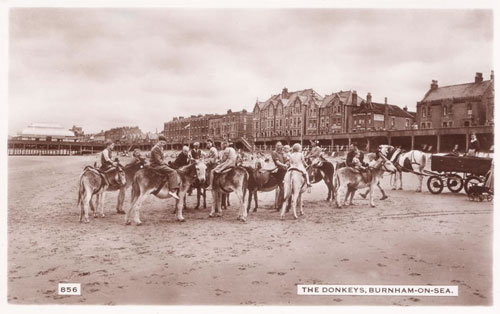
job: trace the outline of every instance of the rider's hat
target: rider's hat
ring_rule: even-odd
[[[158,138],[159,141],[165,141],[166,143],[167,140],[165,136],[160,135]]]

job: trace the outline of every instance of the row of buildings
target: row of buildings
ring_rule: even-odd
[[[386,96],[383,102],[373,102],[371,92],[362,99],[355,90],[341,91],[324,96],[311,89],[290,92],[285,88],[265,101],[256,101],[252,113],[245,110],[234,112],[230,110],[221,115],[209,114],[186,117],[176,117],[164,124],[164,133],[170,143],[182,144],[197,141],[203,141],[209,138],[216,140],[229,139],[234,141],[253,142],[274,138],[294,140],[303,136],[311,137],[333,134],[350,134],[358,132],[448,128],[493,125],[494,87],[494,74],[492,70],[490,80],[483,80],[481,72],[476,74],[473,82],[448,86],[439,87],[437,80],[432,80],[429,90],[424,95],[421,101],[417,102],[417,112],[408,111],[407,106],[389,104]]]

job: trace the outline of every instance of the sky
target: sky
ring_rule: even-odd
[[[203,113],[224,113],[228,110],[252,110],[256,100],[263,101],[287,87],[289,91],[312,88],[322,95],[343,90],[356,90],[363,99],[370,91],[375,102],[383,102],[386,96],[389,103],[415,110],[417,101],[422,99],[434,78],[441,86],[472,82],[476,72],[482,72],[485,79],[489,79],[493,64],[493,14],[491,10],[381,9],[222,9],[124,8],[11,8],[9,14],[9,64],[8,93],[9,110],[8,133],[14,135],[33,122],[58,123],[65,127],[81,126],[87,134],[122,126],[138,126],[144,131],[163,131],[163,124],[175,117]]]

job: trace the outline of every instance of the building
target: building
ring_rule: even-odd
[[[351,131],[352,127],[352,123],[351,114],[352,110],[364,101],[361,97],[358,96],[356,91],[342,91],[330,94],[324,97],[320,107],[320,111],[319,134],[346,133]]]
[[[76,127],[74,124],[73,127],[69,130],[73,132],[76,137],[83,137],[85,135],[82,127]]]
[[[236,142],[243,138],[247,140],[253,141],[253,133],[252,128],[253,115],[245,109],[235,112],[229,109],[225,115],[222,115],[217,118],[221,134],[218,136],[224,139],[228,139]],[[216,135],[213,139],[219,139]]]
[[[256,102],[253,111],[253,125],[255,137],[290,136],[299,136],[308,134],[317,134],[317,130],[319,114],[319,107],[323,97],[312,89],[307,89],[293,92],[289,92],[287,88],[284,88],[280,94],[273,95],[267,100],[263,102]]]
[[[171,121],[164,123],[164,134],[168,142],[179,144],[186,144],[194,141],[198,141],[202,142],[209,138],[209,120],[216,116],[212,114],[207,114],[203,115],[199,114],[200,115],[192,115],[189,117],[174,117]]]
[[[38,123],[32,123],[26,128],[19,132],[16,139],[23,140],[33,140],[40,141],[38,140],[49,141],[65,141],[69,140],[72,141],[76,140],[75,134],[71,131],[63,127],[58,124]]]
[[[421,101],[417,103],[417,124],[420,129],[435,128],[480,126],[487,125],[493,125],[494,101],[494,74],[492,70],[490,80],[484,81],[481,73],[476,73],[474,82],[440,87],[437,80],[432,80],[430,88],[426,93]]]
[[[372,102],[372,96],[369,92],[366,97],[366,101],[362,101],[360,105],[352,110],[352,132],[387,130],[399,130],[412,129],[416,117],[410,112],[408,112],[407,107],[402,108],[396,105],[388,104],[387,101],[387,97],[385,97],[385,103],[380,103]]]
[[[121,127],[113,128],[104,132],[105,139],[110,140],[116,143],[121,142],[129,143],[141,141],[143,137],[143,132],[137,127]]]

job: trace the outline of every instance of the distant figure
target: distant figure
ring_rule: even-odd
[[[217,149],[214,145],[213,141],[210,139],[208,139],[206,143],[207,147],[209,151],[208,152],[207,157],[210,161],[210,162],[214,163],[218,162],[218,153]]]
[[[272,152],[272,159],[274,163],[278,169],[278,177],[283,178],[286,172],[287,165],[286,164],[284,156],[283,151],[282,152],[283,147],[282,143],[278,141],[275,146],[276,150]]]
[[[177,178],[177,172],[166,164],[164,158],[163,150],[166,145],[166,138],[163,136],[159,136],[159,140],[157,144],[152,148],[150,155],[150,163],[152,168],[156,170],[162,174],[167,176],[168,182],[169,194],[175,199],[179,200],[179,198],[176,191],[179,189]]]
[[[475,134],[473,133],[471,136],[471,140],[469,146],[468,153],[467,151],[467,156],[475,156],[477,152],[478,152],[480,148],[480,144]]]
[[[112,161],[112,152],[114,148],[115,144],[110,140],[106,140],[106,147],[101,153],[101,165],[100,169],[101,171],[105,171],[113,167],[117,166],[117,162]]]
[[[193,149],[191,150],[190,155],[192,159],[197,160],[201,158],[201,153],[202,153],[199,147],[200,147],[200,143],[199,142],[195,142],[193,145]]]

